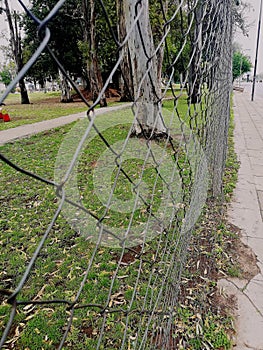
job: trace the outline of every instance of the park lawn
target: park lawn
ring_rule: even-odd
[[[136,253],[125,249],[126,262],[122,263],[121,249],[98,246],[71,228],[63,216],[59,216],[20,295],[18,300],[46,300],[51,299],[73,301],[85,275],[87,279],[78,302],[79,305],[90,305],[75,310],[72,326],[63,349],[95,349],[102,325],[104,332],[100,349],[120,349],[126,323],[131,316],[134,320],[127,325],[127,349],[132,347],[132,341],[136,336],[136,330],[139,323],[141,332],[147,323],[147,317],[135,312],[148,307],[150,302],[154,303],[158,297],[158,286],[162,286],[162,278],[156,275],[155,288],[149,291],[148,284],[154,253],[159,252],[155,260],[161,259],[162,248],[168,242],[171,248],[176,245],[173,235],[166,237],[162,235],[147,243],[140,258],[136,258]],[[1,199],[1,219],[0,223],[2,252],[0,258],[1,272],[0,270],[1,290],[14,290],[53,216],[58,205],[58,200],[54,188],[16,171],[2,162],[0,171]],[[62,337],[70,313],[64,303],[39,306],[33,305],[20,305],[9,339],[10,345],[17,349],[56,349]],[[55,163],[59,148],[69,132],[78,124],[74,123],[2,146],[0,151],[17,165],[48,179],[53,181]],[[203,348],[202,338],[213,344],[215,349],[228,349],[231,344],[225,330],[230,327],[231,320],[208,313],[205,317],[202,332],[196,334],[196,322],[199,318],[194,309],[185,307],[178,309],[178,316],[186,337],[195,350]],[[90,182],[94,163],[103,150],[103,144],[98,136],[91,139],[92,147],[87,147],[79,164],[79,186],[85,202],[98,215],[102,215]],[[102,124],[110,123],[103,134],[111,144],[123,139],[133,118],[129,109],[117,113],[113,113],[100,119]],[[185,98],[178,105],[176,113],[180,114],[181,120],[172,125],[177,131],[182,125],[182,120],[186,118],[188,108]],[[11,307],[3,300],[0,310],[0,327],[2,331],[7,322]],[[109,301],[113,308],[121,307],[125,312],[107,313],[104,319],[99,312]],[[131,191],[124,181],[116,191],[117,195],[123,193],[128,199]],[[135,175],[142,165],[128,162],[126,171]],[[153,174],[150,168],[145,176],[149,186],[153,186]],[[120,225],[120,219],[125,225],[124,218],[111,216],[112,224]],[[167,101],[164,106],[170,113],[173,108],[173,102]],[[113,128],[109,126],[114,118],[120,123]],[[186,167],[184,175],[186,183],[189,172]],[[156,196],[155,204],[158,208],[160,198]],[[129,316],[124,315],[127,310],[134,313]],[[197,117],[193,112],[194,117],[187,119],[188,123]],[[185,164],[183,150],[181,164]],[[198,270],[193,278],[198,278]],[[174,140],[179,148],[179,141]],[[85,193],[85,183],[88,187]],[[143,271],[140,265],[143,261]]]
[[[87,109],[87,106],[82,102],[60,103],[59,96],[56,92],[49,92],[45,93],[39,92],[29,93],[31,105],[22,105],[20,102],[20,94],[10,94],[5,101],[6,105],[1,108],[8,113],[10,117],[11,121],[9,122],[4,122],[0,121],[0,130],[4,130],[22,125],[29,124],[52,119],[63,116],[78,113],[83,111],[83,115]]]
[[[22,105],[20,102],[20,94],[9,94],[5,101],[6,106],[3,106],[2,109],[8,113],[11,119],[11,122],[3,122],[0,119],[0,130],[4,130],[22,125],[24,125],[52,119],[72,114],[83,112],[83,116],[85,116],[85,113],[88,109],[87,105],[83,102],[79,101],[75,101],[70,103],[60,103],[60,92],[34,92],[33,93],[29,93],[30,105]],[[114,99],[108,99],[108,105],[111,106],[119,102],[114,102]],[[92,102],[88,101],[91,106]]]
[[[71,103],[60,103],[60,92],[34,92],[33,93],[29,93],[30,105],[22,105],[20,102],[20,94],[17,93],[13,94],[9,94],[5,101],[6,106],[1,108],[8,113],[11,119],[11,122],[4,122],[0,118],[0,130],[4,130],[15,127],[47,120],[54,119],[59,117],[82,112],[84,117],[88,109],[87,105],[83,102],[79,101],[75,101]],[[108,99],[108,106],[118,105],[122,102],[117,102],[117,99],[110,98],[112,99]],[[171,97],[171,91],[167,91],[167,97]],[[91,106],[92,102],[87,101]]]

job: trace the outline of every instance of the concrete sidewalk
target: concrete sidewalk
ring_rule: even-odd
[[[258,261],[258,274],[250,280],[245,280],[233,279],[221,281],[220,285],[225,287],[227,293],[236,295],[238,304],[236,328],[237,326],[237,336],[235,350],[263,350],[263,224],[262,220],[263,214],[263,99],[257,97],[254,102],[250,102],[250,95],[246,92],[235,92],[234,101],[235,127],[235,146],[238,157],[241,164],[237,186],[234,195],[234,200],[228,212],[230,222],[239,227],[242,231],[242,241],[252,249],[256,256]],[[247,264],[252,264],[252,261],[248,261]]]
[[[0,131],[0,146],[6,143],[11,142],[17,139],[29,136],[48,130],[61,126],[65,125],[77,120],[86,116],[86,112],[82,112],[76,114],[65,116],[32,124],[28,124],[17,127],[4,130]],[[96,115],[99,115],[127,108],[132,104],[126,103],[118,106],[118,105],[110,107],[100,108],[102,109],[96,109]]]

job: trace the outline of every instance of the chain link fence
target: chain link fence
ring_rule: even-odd
[[[34,245],[28,236],[24,236],[27,253],[32,255],[23,269],[9,277],[8,289],[5,280],[1,291],[3,312],[1,318],[2,337],[1,348],[8,349],[171,349],[184,348],[178,315],[183,313],[179,299],[184,289],[182,274],[186,269],[189,252],[199,248],[191,246],[194,227],[206,202],[208,194],[217,197],[222,195],[222,181],[226,157],[232,76],[232,0],[185,0],[169,1],[127,0],[112,2],[118,13],[113,24],[106,1],[101,0],[96,2],[104,15],[100,30],[111,32],[116,48],[116,60],[109,76],[105,78],[102,87],[91,106],[87,101],[48,44],[51,34],[48,26],[68,1],[59,0],[44,19],[37,18],[20,0],[27,16],[33,20],[41,39],[39,47],[17,75],[0,99],[1,103],[45,50],[50,54],[61,72],[87,105],[86,116],[73,125],[63,139],[57,150],[53,180],[19,165],[2,153],[1,160],[31,182],[41,194],[43,201],[50,201],[50,212],[38,212],[43,232],[39,232]],[[113,110],[100,116],[95,108],[103,98],[115,74],[119,74],[122,87],[132,101],[121,110]],[[49,187],[56,192],[52,200],[45,194]],[[41,342],[34,345],[37,337]],[[157,17],[151,15],[155,10]],[[23,226],[23,217],[19,219]]]

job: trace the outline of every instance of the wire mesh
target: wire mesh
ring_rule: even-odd
[[[6,265],[2,268],[4,279],[2,290],[4,315],[1,319],[2,335],[1,348],[21,348],[23,337],[31,340],[23,348],[90,349],[177,349],[182,342],[177,322],[180,296],[184,291],[182,272],[186,269],[189,252],[193,249],[193,228],[199,217],[210,190],[214,196],[220,196],[226,156],[230,102],[231,80],[232,0],[187,0],[167,1],[130,0],[111,2],[117,14],[114,20],[109,13],[108,2],[101,0],[96,2],[103,14],[102,30],[112,32],[112,41],[116,46],[116,61],[92,105],[90,105],[48,44],[51,35],[49,25],[65,4],[65,0],[58,1],[44,19],[37,18],[21,0],[26,16],[31,17],[41,38],[39,47],[13,80],[0,99],[1,104],[19,81],[37,61],[44,49],[50,54],[59,69],[88,106],[86,117],[78,121],[63,137],[56,154],[53,179],[42,171],[33,171],[16,163],[15,154],[11,158],[1,153],[1,161],[20,175],[20,181],[29,181],[37,196],[49,203],[47,212],[36,209],[39,222],[35,230],[20,217],[16,218],[21,228],[27,226],[27,231],[21,229],[21,233],[7,229],[5,238],[22,234],[26,246],[22,250],[31,258],[22,260],[26,264],[17,271],[13,268],[11,276],[5,276]],[[104,96],[115,74],[120,74],[121,85],[133,103],[121,111],[113,111],[103,117],[96,114],[96,107]],[[35,338],[40,338],[42,346],[34,345]],[[158,14],[155,23],[152,14],[155,10]],[[18,205],[24,206],[22,198]],[[3,249],[20,249],[7,247]]]

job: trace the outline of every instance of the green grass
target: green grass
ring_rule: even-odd
[[[234,119],[232,103],[231,106],[231,111],[229,128],[228,149],[228,153],[224,175],[224,190],[225,198],[227,202],[231,199],[234,189],[235,189],[238,177],[238,172],[240,165],[234,147]]]
[[[3,106],[3,111],[7,112],[11,118],[11,122],[4,122],[0,119],[0,131],[19,126],[57,118],[63,116],[83,112],[83,116],[88,108],[83,102],[61,103],[60,100],[60,92],[32,92],[34,93],[29,93],[30,105],[22,105],[20,102],[20,94],[9,94],[5,101],[6,106]],[[180,113],[181,117],[184,117],[184,120],[189,119],[189,115],[187,102],[185,98],[180,98]],[[164,108],[173,108],[173,101],[164,101]],[[119,102],[113,102],[109,99],[108,106],[112,106],[121,103]],[[192,119],[194,119],[194,108],[192,106],[190,114]],[[171,96],[171,93],[167,92],[167,97]],[[89,101],[90,105],[93,102]]]
[[[162,251],[167,243],[172,249],[178,249],[178,255],[181,248],[174,236],[163,234],[146,243],[140,259],[136,258],[134,253],[124,250],[130,260],[125,264],[120,264],[121,249],[99,246],[90,270],[86,271],[96,244],[70,226],[62,214],[56,222],[26,283],[19,296],[19,300],[26,300],[36,298],[41,300],[56,299],[73,302],[84,275],[87,271],[87,280],[78,301],[79,305],[91,305],[75,310],[73,322],[66,344],[63,349],[95,349],[102,325],[103,318],[96,304],[113,308],[122,308],[124,312],[105,314],[104,327],[101,349],[120,349],[126,321],[128,323],[126,348],[132,348],[138,325],[146,326],[148,319],[147,315],[142,316],[135,310],[146,309],[157,300],[159,288],[163,284],[162,275],[155,274],[155,287],[151,290],[147,289],[149,274],[156,265],[165,271],[171,268],[169,259],[158,266],[158,262],[162,260]],[[19,173],[2,163],[0,170],[1,175],[0,180],[2,190],[0,195],[1,203],[0,239],[3,252],[0,257],[0,277],[2,290],[14,290],[55,211],[58,205],[58,199],[53,188]],[[40,306],[20,306],[9,338],[17,349],[56,349],[62,336],[69,314],[64,304],[52,304]],[[52,181],[58,151],[63,141],[71,148],[66,135],[78,124],[75,123],[43,133],[1,147],[1,152],[20,166]],[[178,317],[182,319],[186,332],[187,349],[202,349],[203,341],[212,343],[215,349],[228,349],[230,343],[224,328],[224,321],[217,315],[209,314],[200,321],[190,308],[182,314],[178,311]],[[77,181],[84,205],[97,216],[103,216],[104,210],[94,191],[93,176],[97,159],[105,150],[105,146],[93,130],[79,160]],[[185,200],[187,201],[187,189],[190,185],[189,178],[189,165],[186,161],[185,151],[177,138],[183,120],[197,129],[201,123],[194,107],[189,108],[185,97],[179,100],[176,112],[181,119],[175,118],[172,127],[176,150],[185,188]],[[124,139],[133,117],[130,111],[125,110],[98,118],[98,125],[105,128],[103,134],[111,145]],[[162,184],[151,165],[147,165],[143,180],[153,194],[153,210],[158,210],[161,200]],[[130,183],[122,176],[115,189],[116,198],[128,200],[134,195]],[[134,181],[139,181],[143,163],[132,158],[123,164],[124,169]],[[104,221],[112,226],[126,228],[129,218],[123,213],[117,214],[109,210]],[[3,299],[0,309],[0,328],[2,331],[8,320],[10,308]],[[169,123],[170,112],[173,108],[173,101],[166,101],[164,105],[166,122]],[[144,208],[135,212],[137,223],[145,221],[146,213]],[[197,322],[202,328],[201,334],[196,333]],[[183,215],[183,207],[177,212],[178,218]],[[173,149],[168,149],[168,155],[173,159]],[[164,141],[160,141],[157,146],[164,147]],[[126,317],[125,311],[134,312]],[[135,282],[140,273],[137,288]],[[112,277],[117,270],[117,278]],[[73,133],[72,143],[76,135]],[[111,299],[108,306],[107,298]],[[194,277],[199,278],[198,272]],[[112,175],[112,181],[116,171]]]
[[[186,349],[201,350],[207,347],[212,344],[214,349],[229,349],[230,345],[229,337],[226,332],[226,328],[230,326],[231,320],[226,318],[223,323],[220,318],[210,312],[202,317],[200,313],[196,315],[191,309],[178,308],[178,321],[180,324],[180,333],[189,338],[189,347]],[[179,334],[174,334],[177,336]]]
[[[4,122],[0,119],[0,130],[4,130],[22,125],[29,124],[52,119],[76,113],[83,112],[83,116],[88,109],[88,108],[83,102],[61,103],[60,100],[60,92],[32,92],[34,93],[29,93],[30,105],[22,105],[20,102],[20,94],[9,94],[5,101],[6,106],[3,106],[3,110],[7,112],[11,118],[11,122]],[[108,105],[111,106],[117,103],[109,101]],[[91,104],[91,101],[88,102]]]

